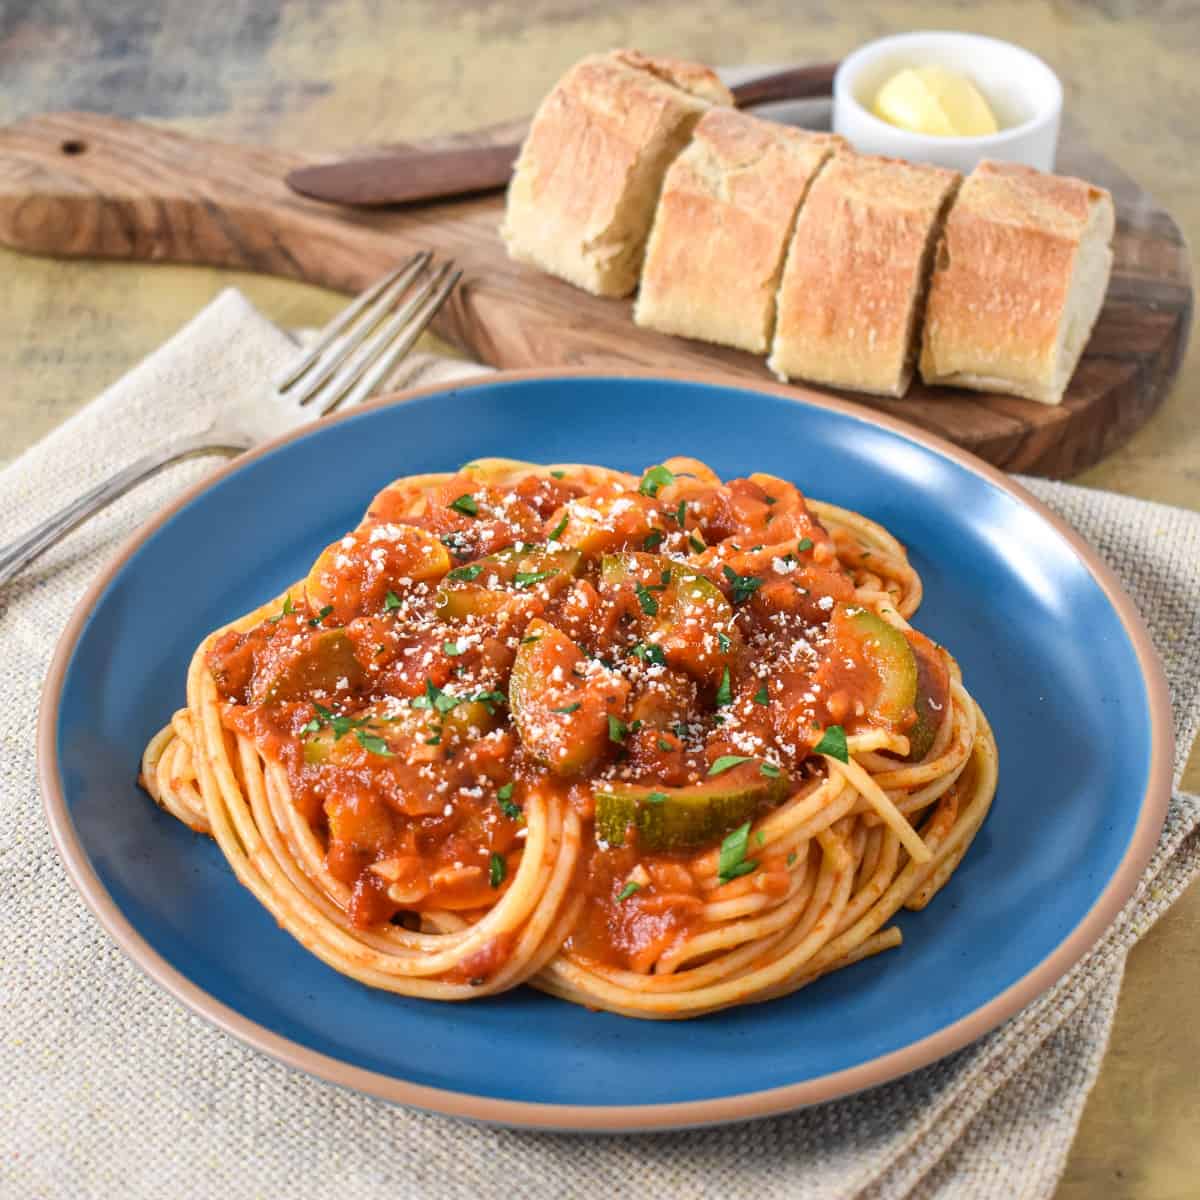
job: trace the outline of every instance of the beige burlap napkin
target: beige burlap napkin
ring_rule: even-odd
[[[1177,794],[1158,852],[1135,898],[1092,954],[1053,989],[1004,1027],[945,1061],[868,1093],[778,1119],[691,1133],[590,1139],[485,1128],[400,1109],[325,1085],[254,1053],[187,1012],[145,979],[109,941],[68,883],[41,816],[31,733],[40,687],[55,640],[83,589],[126,534],[213,464],[187,462],[134,493],[70,538],[0,595],[0,656],[9,682],[0,712],[0,1190],[3,1197],[338,1197],[650,1197],[1041,1197],[1052,1193],[1107,1043],[1127,951],[1200,870],[1200,799]],[[228,292],[153,356],[0,475],[0,530],[13,535],[150,444],[208,422],[213,394],[270,377],[294,346],[236,293]],[[1173,695],[1180,770],[1200,716],[1200,515],[1053,483],[1025,481],[1099,548],[1138,603],[1165,658]],[[406,363],[406,382],[452,377],[465,367],[426,356]]]

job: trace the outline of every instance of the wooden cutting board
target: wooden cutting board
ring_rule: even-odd
[[[498,367],[631,365],[719,372],[755,381],[772,378],[761,361],[747,354],[639,330],[631,321],[631,302],[597,298],[507,259],[497,233],[504,198],[494,195],[402,209],[349,211],[303,199],[285,188],[283,176],[314,157],[202,140],[146,125],[92,114],[66,113],[31,118],[0,130],[0,243],[37,254],[190,262],[239,268],[299,279],[347,292],[357,291],[399,259],[422,248],[456,260],[465,270],[464,283],[434,325],[437,332],[475,358]],[[1149,418],[1171,387],[1185,348],[1193,304],[1188,252],[1176,223],[1117,168],[1074,138],[1061,149],[1058,169],[1110,187],[1119,206],[1114,271],[1105,306],[1062,406],[1050,408],[1012,397],[913,386],[902,400],[839,394],[946,437],[1005,469],[1061,477],[1083,470],[1119,445]]]

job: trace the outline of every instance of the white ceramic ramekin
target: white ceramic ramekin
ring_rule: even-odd
[[[1057,75],[1040,59],[1017,45],[987,37],[964,33],[931,31],[896,35],[871,42],[849,55],[841,64],[834,79],[833,128],[861,152],[887,155],[969,171],[983,158],[1020,162],[1047,171],[1053,170],[1064,95]],[[916,134],[898,128],[876,117],[871,110],[878,91],[891,76],[905,67],[938,65],[967,74],[989,103],[1000,127],[997,133],[978,137],[940,137]]]

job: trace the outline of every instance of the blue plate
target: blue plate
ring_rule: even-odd
[[[402,403],[379,403],[262,448],[195,490],[135,537],[86,598],[65,633],[45,691],[40,732],[46,810],[68,870],[103,923],[142,968],[193,1008],[247,1042],[312,1073],[400,1102],[490,1121],[561,1128],[634,1129],[698,1124],[777,1112],[870,1086],[934,1060],[994,1027],[1051,984],[1098,938],[1131,891],[1160,832],[1168,795],[1171,736],[1165,684],[1144,628],[1112,576],[1074,534],[1001,475],[952,447],[855,407],[789,389],[717,384],[683,376],[536,372],[421,392]],[[927,912],[899,917],[905,944],[781,1000],[674,1024],[592,1013],[527,989],[461,1006],[418,1001],[370,990],[335,973],[296,944],[237,882],[214,844],[157,810],[135,783],[142,745],[184,699],[185,667],[204,634],[302,577],[318,550],[356,523],[375,490],[399,475],[448,469],[481,455],[600,463],[635,470],[679,452],[701,458],[726,477],[760,469],[795,481],[805,492],[866,513],[905,541],[926,588],[916,624],[951,649],[995,729],[1002,764],[995,806],[965,860]]]

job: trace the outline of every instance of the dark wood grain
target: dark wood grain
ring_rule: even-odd
[[[317,200],[351,206],[376,206],[442,199],[504,189],[510,177],[520,149],[520,140],[500,143],[427,150],[402,149],[295,168],[286,175],[287,185],[298,193]]]
[[[503,198],[491,195],[398,210],[340,211],[295,195],[282,182],[287,172],[311,160],[278,151],[216,143],[113,118],[70,113],[30,118],[0,131],[0,243],[38,254],[191,262],[234,267],[304,280],[347,292],[358,290],[403,256],[425,247],[458,262],[466,272],[463,285],[438,319],[437,332],[473,356],[499,367],[617,364],[708,370],[746,379],[770,378],[761,361],[743,353],[639,330],[630,320],[630,302],[595,298],[507,259],[497,234]],[[1008,469],[1053,476],[1070,475],[1090,465],[1124,441],[1157,408],[1178,368],[1189,326],[1193,299],[1187,251],[1172,219],[1129,182],[1121,180],[1113,280],[1095,332],[1062,406],[1049,408],[1015,398],[924,387],[917,383],[903,399],[848,397],[941,435]],[[1102,181],[1112,177],[1112,165],[1078,151],[1071,168]]]
[[[764,104],[832,95],[833,81],[839,62],[829,62],[798,66],[751,79],[731,87],[735,103],[739,108],[751,108]]]

